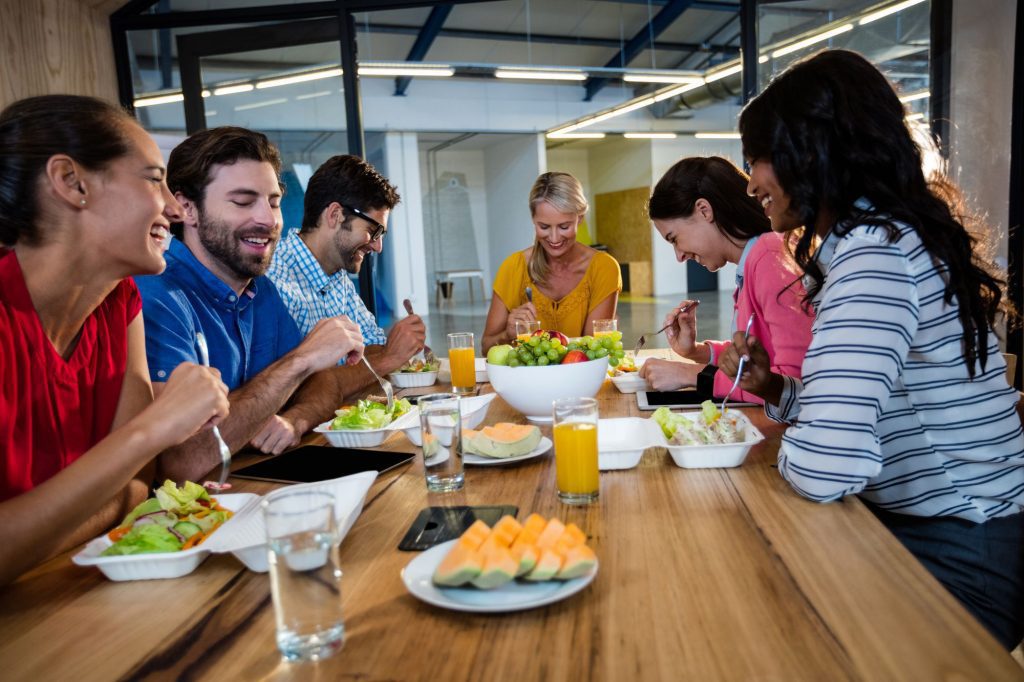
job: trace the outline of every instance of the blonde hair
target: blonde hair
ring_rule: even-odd
[[[589,208],[580,182],[571,174],[563,172],[549,172],[540,175],[531,189],[529,196],[529,203],[531,216],[535,215],[536,209],[539,204],[546,202],[559,212],[581,216],[586,213]],[[535,238],[534,248],[528,266],[528,274],[535,283],[544,285],[550,272],[546,254]]]

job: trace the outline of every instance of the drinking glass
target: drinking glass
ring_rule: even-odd
[[[448,341],[451,382],[454,392],[461,394],[468,394],[475,390],[476,382],[474,333],[463,332],[448,334]]]
[[[541,325],[540,321],[527,321],[517,320],[515,324],[516,332],[516,337],[518,341],[523,342],[527,341],[535,332],[541,330]]]
[[[418,402],[421,424],[423,462],[427,487],[430,492],[448,492],[460,490],[464,487],[464,476],[461,446],[461,413],[459,396],[454,393],[440,393],[421,396]]]
[[[611,334],[617,330],[617,319],[603,319],[599,320],[595,320],[593,324],[594,333],[594,337],[599,338],[602,336]]]
[[[311,491],[284,491],[268,496],[262,503],[268,542],[271,589],[276,621],[277,646],[288,661],[315,661],[332,655],[342,648],[345,634],[341,598],[341,575],[335,519],[335,498],[330,493]]]
[[[563,398],[553,401],[553,427],[556,469],[556,485],[559,499],[564,503],[576,505],[588,504],[597,500],[599,495],[599,478],[597,434],[598,411],[597,402],[594,398]]]

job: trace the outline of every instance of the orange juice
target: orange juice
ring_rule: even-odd
[[[562,422],[553,427],[556,465],[556,482],[559,496],[563,498],[588,499],[596,499],[599,491],[599,478],[597,432],[596,424],[588,422]]]
[[[531,338],[532,334],[526,333],[521,334],[517,334],[516,338],[520,344],[525,343]]]
[[[476,382],[475,359],[475,350],[471,347],[466,348],[449,348],[449,354],[451,381],[453,388],[459,391],[467,392],[475,388]]]
[[[610,336],[617,330],[607,330],[605,331],[595,331],[593,335],[595,339],[596,338],[600,338],[606,336]]]

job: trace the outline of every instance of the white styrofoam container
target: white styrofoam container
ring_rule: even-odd
[[[741,465],[752,447],[765,438],[743,413],[735,411],[738,427],[744,435],[744,441],[737,443],[698,445],[670,445],[659,425],[651,419],[638,418],[600,419],[598,424],[599,454],[599,468],[603,470],[629,468],[635,467],[639,462],[644,450],[650,447],[661,447],[666,448],[676,465],[683,468],[727,468]],[[680,412],[685,417],[695,421],[700,416],[700,412]]]
[[[626,394],[631,394],[640,391],[648,391],[652,389],[646,380],[639,376],[639,371],[635,372],[626,372],[615,374],[611,377],[611,381],[620,392]],[[638,370],[643,365],[646,358],[640,358],[635,361]],[[615,370],[609,370],[614,372]]]
[[[475,429],[484,421],[489,404],[497,397],[496,393],[460,398],[460,406],[463,428]],[[401,429],[415,446],[422,446],[421,426],[417,410],[417,419],[411,423],[406,422],[403,415],[401,423],[405,428]]]
[[[390,380],[396,388],[414,388],[431,386],[436,382],[439,372],[433,371],[431,372],[394,372],[388,375]]]
[[[105,534],[94,539],[71,559],[75,564],[83,566],[97,566],[109,580],[123,581],[177,578],[191,573],[212,553],[233,553],[250,571],[263,572],[268,570],[265,530],[260,502],[264,498],[250,493],[215,495],[221,505],[235,512],[234,516],[219,528],[200,546],[179,552],[157,553],[103,557],[100,553],[113,544]],[[344,538],[361,512],[366,494],[378,474],[374,470],[327,481],[289,486],[274,492],[311,489],[329,492],[335,495],[338,543]]]
[[[403,430],[414,424],[419,425],[418,409],[414,406],[411,410],[381,429],[366,429],[362,430],[350,429],[334,430],[330,428],[331,421],[327,421],[319,425],[313,430],[317,433],[323,434],[332,446],[338,447],[366,448],[379,446],[396,431]]]

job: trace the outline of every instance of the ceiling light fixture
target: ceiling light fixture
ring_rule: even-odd
[[[327,90],[323,91],[319,91],[295,96],[295,100],[303,100],[321,97],[331,95],[333,91]]]
[[[740,139],[740,133],[736,132],[699,132],[694,134],[697,139]]]
[[[556,131],[556,132],[547,133],[546,137],[550,139],[601,139],[607,136],[605,133],[585,133],[563,132]]]
[[[255,84],[257,89],[262,89],[283,86],[298,83],[333,77],[340,77],[343,73],[342,69],[338,68],[324,70],[297,74],[290,76],[259,81]]]
[[[773,51],[770,57],[775,58],[786,55],[827,40],[838,35],[851,31],[855,26],[851,23],[847,23],[837,27],[809,37]]]
[[[905,120],[909,122],[920,120],[924,119],[925,114],[920,112],[918,113],[911,114],[905,117]]]
[[[163,104],[183,101],[185,97],[181,93],[158,96],[138,98],[133,101],[133,106],[137,108]]]
[[[219,96],[247,92],[254,90],[254,85],[250,83],[244,83],[216,88],[212,91],[214,95]]]
[[[241,111],[254,109],[281,104],[288,102],[288,98],[278,98],[269,100],[246,104],[234,107],[234,111]]]
[[[706,83],[710,83],[740,72],[742,71],[742,66],[737,59],[735,64],[706,75],[704,79]]]
[[[625,74],[621,79],[625,82],[652,83],[681,84],[689,84],[693,83],[702,84],[704,79],[699,75],[684,75],[645,73]]]
[[[922,91],[913,92],[899,97],[899,101],[903,103],[907,103],[931,97],[930,96],[930,91],[926,90],[920,90]]]
[[[920,3],[925,0],[905,0],[904,2],[900,2],[875,12],[866,15],[858,20],[858,25],[862,26],[893,14]]]
[[[451,66],[443,65],[433,65],[420,67],[404,65],[368,65],[358,67],[359,76],[376,77],[398,77],[402,76],[413,77],[453,77],[456,71]]]
[[[576,71],[513,69],[498,68],[494,72],[494,76],[498,78],[509,79],[544,80],[555,80],[582,81],[587,79],[587,74],[580,71]]]
[[[656,95],[653,98],[655,102],[659,102],[695,89],[705,84],[703,80],[702,81],[689,84],[667,90]]]
[[[665,132],[639,132],[637,133],[623,133],[623,137],[627,139],[677,139],[677,133]]]

